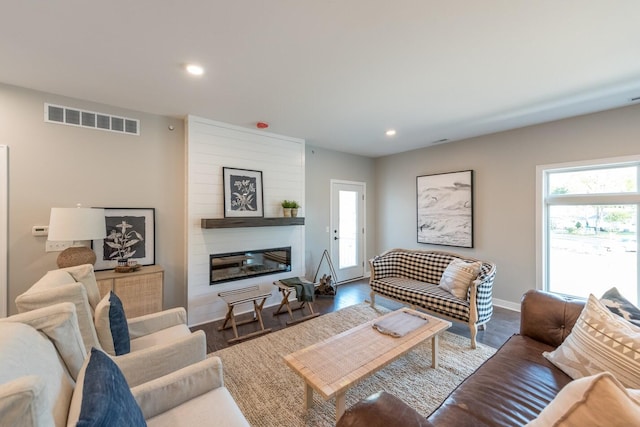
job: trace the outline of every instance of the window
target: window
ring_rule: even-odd
[[[640,302],[639,253],[637,228],[640,212],[640,157],[635,157],[571,164],[538,166],[537,171],[538,176],[537,199],[537,282],[538,288],[562,294],[587,298],[590,292],[599,298],[604,292],[615,286],[629,301]]]

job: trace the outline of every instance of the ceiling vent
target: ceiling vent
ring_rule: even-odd
[[[140,135],[140,120],[116,116],[68,107],[45,103],[44,106],[44,118],[46,122],[96,129],[128,134],[135,135]]]

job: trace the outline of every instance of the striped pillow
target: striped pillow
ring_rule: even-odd
[[[564,342],[554,352],[544,352],[542,355],[572,378],[576,379],[608,371],[612,373],[626,388],[640,389],[640,328],[612,313],[594,296],[590,295],[586,305],[571,332]]]

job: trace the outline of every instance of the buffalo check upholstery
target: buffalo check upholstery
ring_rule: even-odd
[[[493,312],[492,289],[496,273],[496,265],[490,262],[483,261],[480,271],[470,287],[466,299],[460,299],[438,285],[445,269],[455,259],[474,261],[478,260],[447,252],[392,249],[370,260],[371,270],[371,277],[370,281],[372,305],[376,294],[396,300],[414,307],[421,308],[436,315],[469,324],[472,337],[472,347],[475,347],[475,338],[478,326],[483,325],[490,320]]]

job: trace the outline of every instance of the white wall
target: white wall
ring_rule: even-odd
[[[16,313],[14,301],[16,296],[24,292],[47,271],[56,268],[57,253],[45,253],[45,237],[31,236],[31,226],[48,224],[51,207],[73,207],[78,203],[88,206],[117,207],[154,207],[156,214],[156,263],[165,267],[164,307],[185,305],[184,222],[184,120],[143,113],[37,91],[0,84],[0,144],[9,146],[9,313]],[[139,119],[141,132],[139,136],[129,135],[44,122],[44,102]]]
[[[366,182],[367,196],[365,201],[366,211],[366,224],[365,273],[369,268],[367,260],[376,254],[376,235],[375,230],[376,220],[374,159],[350,154],[327,150],[307,144],[306,151],[306,192],[309,196],[306,202],[307,214],[306,229],[306,277],[313,279],[324,250],[330,250],[332,235],[326,231],[331,222],[330,201],[330,179],[340,180]],[[318,276],[331,273],[324,262]],[[337,266],[336,260],[332,260],[333,264]]]
[[[640,154],[640,105],[623,108],[436,146],[376,159],[376,167],[378,252],[394,247],[448,250],[496,262],[497,268],[494,295],[497,300],[518,305],[523,292],[536,287],[535,254],[535,192],[536,165]],[[475,236],[473,249],[418,244],[416,240],[416,176],[420,175],[463,170],[474,169],[474,230]]]
[[[285,226],[218,229],[201,229],[200,222],[202,218],[224,218],[222,167],[229,167],[262,171],[264,210],[264,217],[282,217],[281,200],[294,199],[303,205],[298,216],[305,216],[305,144],[303,140],[235,126],[189,115],[187,122],[187,171],[188,177],[187,193],[188,201],[187,224],[188,302],[189,324],[194,325],[204,323],[224,317],[227,305],[216,295],[220,292],[256,284],[272,290],[272,296],[264,305],[268,306],[281,302],[277,290],[272,283],[275,279],[305,275],[304,254],[305,249],[304,226]],[[209,280],[209,254],[279,247],[292,246],[292,272],[246,279],[211,286]],[[247,304],[236,309],[237,313],[245,311],[251,307]]]

